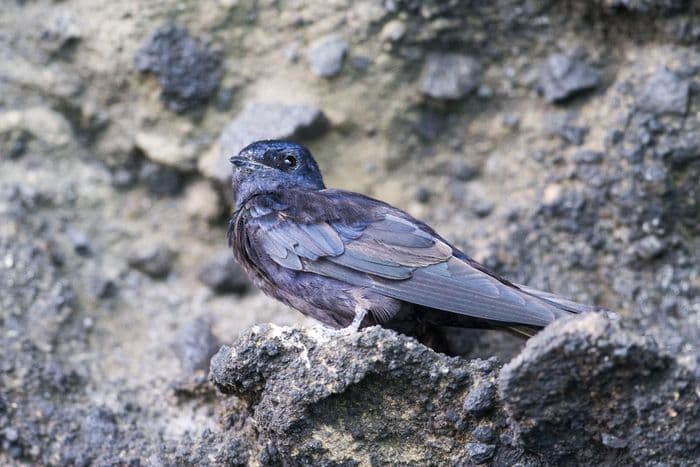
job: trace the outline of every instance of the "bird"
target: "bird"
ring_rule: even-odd
[[[435,230],[402,210],[376,199],[354,192],[326,188],[317,162],[306,147],[290,141],[265,140],[252,143],[229,159],[232,165],[233,213],[228,224],[228,242],[235,258],[255,286],[268,295],[320,322],[331,332],[354,332],[366,327],[378,325],[410,335],[435,348],[445,348],[444,336],[438,330],[448,327],[502,329],[530,338],[551,322],[564,316],[601,309],[509,281],[486,268],[439,235]]]

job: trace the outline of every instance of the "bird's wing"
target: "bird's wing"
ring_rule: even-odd
[[[478,319],[537,326],[544,326],[560,315],[556,307],[529,295],[470,264],[470,259],[455,255],[455,250],[428,227],[399,210],[378,201],[355,194],[332,191],[332,196],[321,192],[303,194],[304,198],[277,202],[278,209],[269,209],[255,219],[256,229],[255,242],[273,261],[286,268],[311,272],[340,280],[356,286],[367,287],[385,296],[428,307],[466,315]],[[302,213],[297,213],[306,205],[310,207]]]

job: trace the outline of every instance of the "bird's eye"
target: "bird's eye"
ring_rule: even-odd
[[[284,160],[284,164],[289,168],[293,168],[296,167],[297,163],[296,157],[289,155],[287,156],[286,156]]]

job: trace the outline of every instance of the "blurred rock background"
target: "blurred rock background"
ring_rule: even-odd
[[[292,138],[308,145],[319,161],[329,186],[359,191],[388,201],[424,220],[484,264],[511,279],[618,310],[627,325],[656,341],[663,351],[696,359],[700,332],[700,100],[700,6],[689,0],[297,1],[233,0],[179,1],[3,0],[0,9],[0,436],[0,463],[99,464],[199,462],[242,464],[276,459],[228,435],[250,429],[234,400],[219,400],[207,380],[210,355],[253,323],[313,324],[250,288],[226,249],[225,231],[230,202],[227,157],[255,138]],[[470,357],[498,356],[507,362],[524,343],[498,333],[469,333],[463,352]]]

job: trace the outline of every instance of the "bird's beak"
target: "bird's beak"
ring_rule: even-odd
[[[229,158],[230,163],[235,167],[239,168],[248,165],[251,161],[248,159],[243,157],[237,156],[233,156]]]

